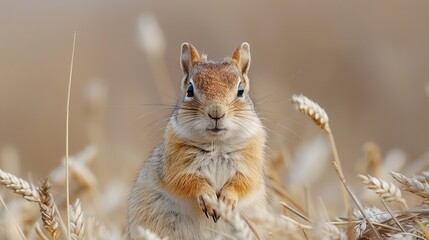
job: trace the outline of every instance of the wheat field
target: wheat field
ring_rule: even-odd
[[[429,60],[428,4],[424,2],[381,1],[377,2],[298,1],[294,2],[221,1],[202,4],[195,0],[165,4],[154,1],[136,2],[97,1],[77,1],[65,3],[0,2],[1,56],[0,63],[0,239],[126,239],[126,210],[128,191],[140,165],[162,138],[163,130],[177,98],[180,79],[179,48],[182,42],[191,42],[211,59],[220,60],[229,54],[240,42],[248,41],[252,49],[252,64],[250,68],[251,94],[256,109],[268,131],[268,140],[266,164],[270,214],[245,218],[214,202],[210,204],[221,213],[221,220],[228,223],[231,231],[220,234],[219,239],[261,239],[253,225],[259,225],[269,232],[271,239],[429,239],[429,157],[427,144],[429,131],[427,105],[429,101],[429,69],[426,65]],[[161,239],[143,226],[139,231],[142,239]],[[76,44],[73,52],[73,34],[76,30]],[[69,88],[71,92],[69,109],[67,104]],[[71,72],[72,51],[75,55]]]
[[[306,115],[325,132],[330,141],[333,154],[332,165],[343,187],[344,207],[345,216],[330,216],[321,200],[312,206],[305,206],[288,192],[278,173],[279,165],[284,164],[284,159],[270,159],[267,184],[271,197],[268,205],[279,210],[261,215],[243,217],[238,212],[233,212],[221,202],[213,202],[208,199],[204,200],[220,214],[221,219],[229,224],[231,232],[225,234],[227,238],[243,240],[260,239],[258,232],[252,227],[255,223],[264,228],[272,239],[375,239],[429,239],[429,183],[429,171],[409,177],[397,172],[389,172],[405,192],[410,192],[413,200],[418,199],[420,203],[415,206],[409,207],[406,199],[402,197],[401,189],[393,183],[376,176],[366,175],[358,175],[362,182],[369,190],[378,195],[376,199],[382,203],[385,208],[366,207],[350,187],[344,176],[327,113],[319,105],[303,95],[293,95],[291,101],[298,110]],[[103,226],[97,216],[89,217],[82,211],[81,202],[78,196],[73,204],[63,206],[69,208],[65,219],[60,216],[59,202],[54,200],[51,190],[52,185],[48,177],[37,186],[17,176],[0,170],[0,184],[34,204],[33,208],[39,208],[40,213],[34,212],[29,216],[23,205],[11,211],[3,199],[1,201],[9,221],[3,222],[5,229],[3,239],[122,239],[127,237],[124,225]],[[58,183],[65,182],[67,177],[78,186],[72,191],[76,196],[95,187],[93,172],[84,164],[97,153],[94,148],[88,148],[68,161],[68,171],[65,163],[53,172],[52,179]],[[368,150],[368,170],[375,172],[380,168],[381,159],[376,145],[372,143]],[[139,231],[141,239],[162,239],[142,225]],[[313,203],[314,199],[305,199],[305,202]],[[351,207],[349,198],[353,200],[355,206]],[[102,202],[111,200],[106,198],[99,198]],[[61,207],[66,200],[62,199]],[[225,237],[220,233],[219,238]]]

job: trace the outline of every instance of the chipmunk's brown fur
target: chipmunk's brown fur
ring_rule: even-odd
[[[145,162],[132,188],[129,200],[128,217],[129,236],[133,239],[137,228],[141,226],[154,232],[163,237],[174,239],[209,239],[228,231],[224,222],[218,221],[219,215],[209,205],[204,202],[204,198],[211,198],[217,201],[222,201],[230,208],[244,215],[248,212],[265,211],[266,207],[263,164],[265,143],[265,132],[248,96],[249,88],[248,70],[250,65],[250,52],[248,43],[241,44],[233,53],[231,57],[222,62],[208,62],[205,56],[201,57],[198,52],[191,44],[183,43],[181,55],[181,65],[184,76],[182,80],[182,96],[168,124],[163,141]]]

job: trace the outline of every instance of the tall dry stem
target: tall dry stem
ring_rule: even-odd
[[[76,40],[76,31],[74,31],[73,40],[73,45],[71,59],[69,76],[68,87],[67,101],[66,116],[66,168],[65,166],[66,174],[66,206],[70,206],[70,199],[69,178],[69,130],[70,108],[70,104],[71,92],[72,80],[74,61],[75,50]],[[70,214],[69,207],[67,207],[67,236],[69,240],[70,238]]]

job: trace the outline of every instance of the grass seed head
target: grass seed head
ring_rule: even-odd
[[[296,106],[297,110],[305,114],[311,118],[318,126],[325,130],[329,129],[329,119],[327,114],[323,108],[322,108],[315,102],[303,95],[293,95],[291,100]]]
[[[70,206],[70,223],[71,239],[74,240],[80,240],[84,238],[85,234],[84,218],[82,209],[81,208],[81,204],[79,199],[77,199],[73,206]]]
[[[413,177],[411,178],[407,177],[404,175],[399,173],[391,172],[391,176],[396,179],[396,180],[402,184],[404,190],[415,194],[423,198],[423,202],[426,204],[429,203],[429,183],[427,182],[420,182],[417,178]]]
[[[39,203],[42,220],[44,228],[49,232],[53,240],[56,238],[59,227],[59,225],[57,213],[55,209],[54,204],[51,193],[51,184],[48,178],[46,178],[44,182],[43,182],[38,190],[39,192],[40,197],[40,201]]]
[[[366,175],[359,175],[359,177],[366,186],[367,184],[367,188],[373,190],[383,199],[388,202],[397,202],[401,203],[406,209],[406,202],[404,198],[402,196],[401,190],[393,184],[379,178],[370,176],[370,175],[364,176]]]
[[[15,175],[8,173],[5,172],[0,169],[0,184],[5,186],[7,188],[13,190],[17,193],[21,195],[27,200],[33,202],[40,202],[40,197],[36,187],[35,186],[20,178],[15,176]]]

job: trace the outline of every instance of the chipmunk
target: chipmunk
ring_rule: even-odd
[[[221,62],[208,61],[205,55],[200,56],[195,47],[184,42],[181,47],[180,63],[183,74],[181,85],[181,96],[167,126],[162,143],[154,149],[150,156],[144,163],[134,183],[129,197],[128,216],[128,231],[131,239],[135,238],[139,226],[149,230],[162,237],[169,237],[169,239],[211,239],[224,233],[228,234],[228,226],[222,221],[218,221],[219,215],[203,200],[208,198],[217,201],[222,201],[227,207],[244,215],[266,210],[266,201],[264,173],[264,156],[266,133],[249,96],[250,84],[248,74],[251,59],[249,43],[243,43],[233,51],[232,55]]]

